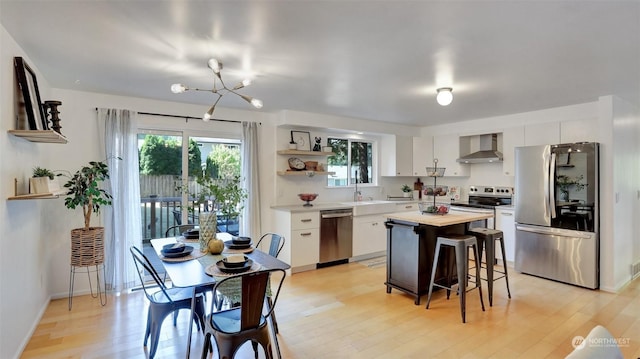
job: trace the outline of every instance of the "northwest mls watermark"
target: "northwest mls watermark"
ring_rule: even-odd
[[[575,336],[572,340],[572,346],[577,349],[581,349],[587,347],[628,347],[630,344],[630,338],[626,337],[612,338],[603,338],[597,337],[585,339],[584,337],[580,336]]]

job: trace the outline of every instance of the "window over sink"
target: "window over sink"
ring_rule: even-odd
[[[342,187],[355,186],[357,180],[358,186],[370,186],[375,185],[375,172],[377,169],[374,163],[374,142],[361,139],[351,139],[328,137],[327,143],[335,154],[332,156],[328,157],[328,171],[336,174],[328,177],[327,182],[328,187]]]

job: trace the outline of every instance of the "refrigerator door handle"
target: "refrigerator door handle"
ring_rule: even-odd
[[[592,233],[582,233],[578,231],[558,229],[554,228],[530,227],[531,226],[516,225],[516,230],[521,231],[546,235],[549,235],[565,237],[586,239],[594,237]]]
[[[556,154],[552,152],[551,156],[550,167],[549,166],[550,172],[548,186],[548,196],[549,200],[548,204],[550,209],[551,218],[556,218],[555,184],[556,168]]]

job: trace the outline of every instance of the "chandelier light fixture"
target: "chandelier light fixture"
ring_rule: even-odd
[[[444,87],[442,88],[438,88],[437,91],[436,101],[442,106],[446,106],[450,104],[452,102],[453,98],[452,92],[452,88],[448,87]]]
[[[237,93],[236,91],[250,85],[251,81],[247,78],[232,88],[228,88],[223,81],[221,77],[221,71],[223,67],[223,63],[213,58],[208,61],[208,67],[213,71],[215,75],[213,83],[213,88],[208,90],[207,89],[189,88],[186,85],[177,83],[170,86],[173,93],[182,93],[189,90],[211,92],[218,96],[213,104],[203,116],[203,121],[208,122],[211,118],[216,106],[223,96],[228,93],[232,93],[240,97],[255,107],[259,109],[263,107],[263,104],[261,100]],[[216,85],[219,79],[220,84]]]

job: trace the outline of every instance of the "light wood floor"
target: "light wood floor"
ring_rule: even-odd
[[[512,299],[508,300],[503,280],[495,283],[493,307],[489,307],[485,292],[486,312],[481,311],[477,291],[469,292],[467,307],[467,324],[461,324],[458,299],[454,294],[448,302],[443,291],[434,294],[430,308],[425,310],[426,295],[419,306],[414,305],[413,299],[395,290],[386,294],[384,283],[386,270],[384,266],[370,268],[357,262],[314,271],[296,274],[287,278],[283,292],[276,306],[280,330],[279,339],[284,358],[558,358],[562,358],[572,351],[571,339],[578,335],[584,336],[597,324],[605,325],[616,338],[628,338],[628,345],[621,348],[625,358],[640,358],[640,280],[636,280],[618,294],[589,290],[511,272]],[[146,318],[146,299],[141,292],[116,297],[111,296],[106,307],[101,307],[98,300],[87,296],[75,298],[72,312],[67,311],[67,300],[56,300],[51,303],[21,358],[147,358],[146,351],[142,344]],[[182,312],[177,327],[173,327],[170,320],[165,321],[156,358],[183,358],[186,347],[187,312]],[[194,328],[193,358],[200,357],[202,338]],[[236,358],[254,358],[249,344]]]

